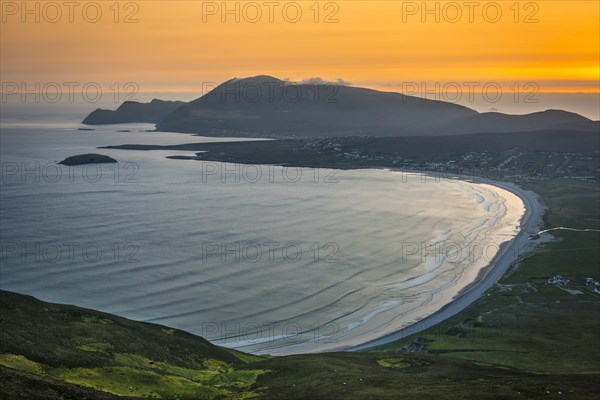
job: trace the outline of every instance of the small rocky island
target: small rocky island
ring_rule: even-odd
[[[101,163],[115,163],[118,161],[110,157],[105,155],[92,153],[87,153],[89,154],[84,154],[72,156],[67,158],[59,163],[60,164],[71,166],[75,165],[79,165]]]

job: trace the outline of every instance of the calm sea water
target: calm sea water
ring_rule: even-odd
[[[412,323],[414,312],[436,306],[440,292],[459,291],[492,256],[500,243],[511,238],[510,232],[497,233],[497,227],[516,227],[517,219],[508,215],[504,200],[493,190],[467,182],[441,181],[383,170],[333,171],[172,160],[164,156],[190,152],[97,150],[98,146],[129,143],[170,144],[223,140],[170,133],[148,133],[152,125],[136,124],[102,127],[95,131],[77,131],[77,122],[56,120],[33,123],[4,120],[0,132],[2,168],[1,203],[1,288],[35,296],[48,301],[69,303],[187,330],[223,345],[253,352],[278,354],[339,348],[358,343]],[[96,151],[117,158],[119,164],[61,167],[55,163],[69,156]]]

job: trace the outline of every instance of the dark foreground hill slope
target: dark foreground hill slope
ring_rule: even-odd
[[[0,290],[0,326],[2,334],[0,345],[0,398],[7,399],[113,399],[119,398],[226,399],[262,398],[277,399],[405,399],[430,398],[457,399],[472,398],[483,399],[514,398],[541,399],[554,398],[560,391],[566,398],[595,399],[594,375],[556,375],[534,374],[427,354],[363,353],[336,353],[279,357],[257,357],[217,347],[198,337],[182,331],[158,325],[137,322],[92,310],[43,302],[31,297]]]

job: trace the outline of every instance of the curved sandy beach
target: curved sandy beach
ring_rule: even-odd
[[[437,311],[413,324],[395,332],[344,350],[349,351],[360,351],[387,344],[404,338],[432,327],[457,314],[473,303],[479,298],[502,277],[514,262],[530,252],[537,244],[527,238],[540,231],[545,207],[540,203],[536,194],[513,183],[491,181],[481,178],[471,179],[474,183],[491,185],[507,190],[521,199],[525,207],[525,211],[521,219],[520,230],[513,240],[502,245],[499,252],[488,266],[480,270],[479,274],[475,281],[466,287],[450,302]]]
[[[458,236],[449,236],[444,224],[435,231],[434,235],[424,236],[412,225],[412,230],[400,229],[407,235],[401,239],[412,245],[418,240],[425,240],[425,250],[405,253],[411,258],[398,259],[398,262],[415,266],[416,273],[389,280],[376,274],[370,281],[352,282],[366,286],[365,295],[378,295],[378,301],[369,307],[349,308],[350,312],[340,316],[339,312],[333,316],[334,320],[323,326],[337,328],[329,331],[324,328],[303,332],[297,335],[269,335],[250,340],[226,337],[215,343],[252,353],[278,355],[340,351],[358,351],[390,343],[431,327],[456,314],[471,304],[504,275],[508,268],[536,244],[527,238],[538,232],[543,210],[534,193],[523,189],[514,184],[469,177],[454,176],[445,183],[434,175],[410,173],[405,178],[424,183],[428,180],[437,186],[435,190],[449,192],[449,202],[459,193],[475,203],[464,203],[461,212],[465,215],[474,210]],[[450,253],[434,252],[435,260],[431,256],[431,243],[440,244]],[[422,199],[421,208],[431,206],[430,199]],[[429,229],[442,219],[438,216],[433,223],[429,220],[426,224]],[[481,252],[492,244],[493,253]],[[397,208],[398,203],[393,201],[387,207]],[[459,245],[455,254],[452,249],[452,244]],[[366,270],[357,264],[356,269],[361,272]],[[384,169],[394,174],[400,171]],[[420,186],[411,186],[418,192]],[[395,229],[390,224],[385,229]],[[434,211],[431,215],[438,215],[439,211]],[[320,311],[321,318],[326,314]],[[429,193],[429,187],[423,194]]]
[[[443,234],[434,238],[439,243],[480,244],[494,244],[494,253],[483,255],[473,247],[466,247],[469,258],[468,267],[448,260],[450,271],[457,272],[440,286],[432,279],[433,286],[427,287],[427,280],[420,284],[421,278],[429,279],[445,261],[433,263],[421,253],[419,267],[423,270],[422,275],[401,281],[371,284],[371,286],[387,292],[388,297],[382,296],[384,301],[367,310],[346,325],[340,320],[338,330],[332,335],[315,336],[307,341],[296,341],[286,337],[269,337],[269,342],[263,343],[237,341],[234,347],[240,350],[264,354],[279,355],[341,351],[360,351],[392,342],[429,328],[447,319],[468,307],[505,274],[509,267],[531,250],[536,245],[527,238],[540,230],[544,208],[539,202],[536,194],[511,183],[497,182],[479,178],[455,176],[447,180],[451,183],[458,183],[465,191],[475,189],[468,197],[474,198],[480,207],[492,213],[491,218],[482,220],[481,213],[473,215],[474,231],[466,231],[463,243],[449,241]],[[440,180],[433,175],[408,173],[411,179],[418,178],[422,182],[428,179],[437,184]],[[410,299],[415,293],[423,298],[413,297],[413,304],[403,302],[406,297]],[[413,294],[402,295],[412,289]],[[441,190],[448,190],[445,186],[440,185]],[[301,332],[305,337],[312,333]],[[414,299],[423,300],[419,305]],[[482,231],[478,228],[488,226]],[[393,173],[399,172],[385,169]]]

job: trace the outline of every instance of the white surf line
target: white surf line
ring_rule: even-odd
[[[539,235],[552,231],[557,230],[564,230],[580,232],[600,232],[600,230],[598,229],[579,229],[564,227],[554,227],[556,228],[552,228],[544,230],[543,230],[537,233]]]
[[[521,221],[521,230],[507,245],[504,249],[491,264],[491,269],[484,278],[466,292],[457,297],[437,311],[411,325],[392,333],[349,348],[339,350],[352,352],[366,350],[371,348],[388,344],[430,328],[446,320],[464,310],[482,296],[494,284],[501,279],[511,266],[535,252],[535,245],[528,240],[528,236],[540,229],[542,222],[542,216],[545,210],[538,200],[538,195],[513,183],[493,181],[479,177],[475,183],[485,183],[502,188],[511,192],[523,201],[525,208],[525,213]],[[522,256],[515,259],[508,256],[513,251],[513,247]]]

